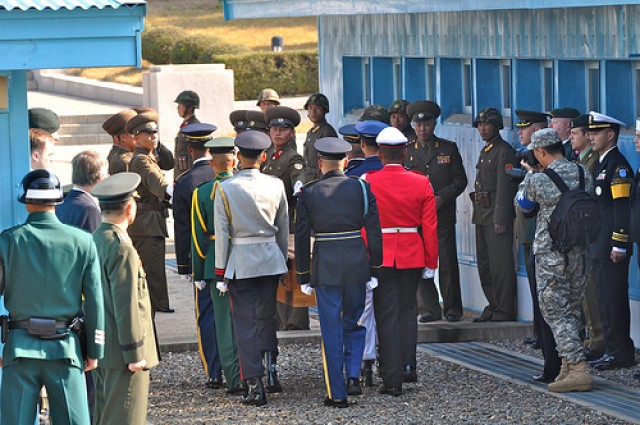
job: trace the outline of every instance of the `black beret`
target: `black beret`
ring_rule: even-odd
[[[50,109],[42,108],[32,108],[28,110],[29,124],[29,128],[37,129],[41,129],[45,131],[50,133],[54,133],[58,131],[60,127],[60,121],[58,115]]]

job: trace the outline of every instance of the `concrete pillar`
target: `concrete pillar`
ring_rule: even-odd
[[[200,108],[196,110],[196,116],[200,121],[216,125],[219,129],[212,135],[221,136],[235,134],[229,121],[228,117],[234,106],[234,89],[233,70],[224,69],[224,64],[198,64],[196,65],[172,65],[152,66],[148,72],[143,73],[144,104],[157,109],[160,117],[160,141],[173,151],[174,145],[174,139],[183,120],[177,115],[177,105],[174,101],[177,95],[184,90],[192,90],[199,94],[200,100]]]

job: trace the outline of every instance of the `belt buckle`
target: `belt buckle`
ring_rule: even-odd
[[[400,229],[402,229],[400,227],[396,227],[396,233],[400,233]]]

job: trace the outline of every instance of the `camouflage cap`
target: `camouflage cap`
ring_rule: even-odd
[[[388,110],[389,115],[390,114],[395,113],[399,113],[404,114],[408,116],[407,109],[408,104],[409,106],[409,101],[402,99],[394,101],[389,107]]]
[[[389,113],[386,108],[380,105],[371,105],[365,109],[358,120],[359,121],[376,120],[390,125],[390,120]]]
[[[328,99],[324,94],[320,93],[315,93],[310,96],[307,100],[304,106],[305,111],[307,109],[309,105],[314,104],[322,107],[325,109],[325,113],[329,113],[329,103]]]
[[[32,108],[28,110],[29,129],[41,129],[50,133],[54,133],[58,131],[60,127],[60,121],[58,115],[50,109],[42,108]]]
[[[533,150],[537,148],[541,148],[551,146],[558,143],[562,143],[558,133],[555,129],[551,128],[544,128],[535,132],[531,137],[531,143],[527,147],[528,150]]]
[[[480,111],[476,117],[473,122],[473,127],[477,127],[478,123],[490,123],[495,125],[499,130],[504,128],[503,122],[503,118],[501,114],[497,109],[493,108],[485,108]]]
[[[185,90],[180,93],[174,101],[176,103],[182,104],[187,106],[191,106],[195,108],[199,108],[200,102],[199,96],[196,92],[189,90]]]
[[[265,88],[260,92],[256,106],[260,106],[260,102],[263,101],[272,101],[276,103],[278,106],[280,103],[280,99],[278,93],[274,90],[270,88]]]

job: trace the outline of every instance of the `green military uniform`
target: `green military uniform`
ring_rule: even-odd
[[[321,177],[321,173],[318,167],[317,162],[318,158],[317,153],[314,148],[315,142],[320,139],[326,137],[337,137],[337,134],[335,130],[330,124],[323,120],[323,121],[316,124],[307,132],[307,136],[304,145],[304,156],[306,168],[305,175],[305,181],[311,181]]]
[[[123,172],[129,171],[131,160],[134,154],[127,149],[117,145],[113,145],[107,157],[108,163],[109,164],[108,169],[109,174],[112,175]]]
[[[516,320],[516,280],[513,250],[513,225],[514,213],[513,200],[518,186],[504,170],[517,164],[514,148],[497,134],[493,139],[487,142],[480,154],[476,169],[475,192],[473,192],[473,216],[472,221],[476,226],[476,250],[479,275],[483,291],[488,303],[481,316],[481,320]],[[502,128],[502,118],[498,110],[488,109],[480,112],[474,123],[474,127],[479,122],[499,122],[498,129]],[[504,226],[505,232],[496,235],[494,228],[496,224]]]
[[[110,175],[128,171],[132,156],[132,152],[128,149],[120,145],[114,144],[107,157],[109,166],[108,170]],[[102,128],[112,137],[117,137],[126,132],[126,126],[129,121],[139,113],[134,110],[128,109],[119,112],[111,116],[102,124]]]
[[[227,381],[228,388],[233,389],[242,385],[240,377],[237,350],[232,323],[228,292],[222,293],[215,288],[215,252],[214,213],[213,208],[216,188],[220,181],[232,176],[232,172],[225,172],[217,175],[214,181],[205,183],[194,190],[191,212],[192,230],[192,264],[193,278],[195,282],[203,280],[209,285],[213,306],[213,311],[215,318],[215,329],[221,366]]]
[[[193,161],[187,149],[188,143],[189,143],[186,137],[180,130],[175,139],[175,154],[174,179],[175,179],[187,170],[191,168]],[[186,90],[179,93],[174,102],[187,108],[187,113],[191,108],[191,115],[184,120],[179,129],[181,129],[190,124],[199,123],[201,122],[195,117],[195,109],[198,109],[200,105],[200,100],[198,94],[195,92],[190,90]]]
[[[439,261],[438,272],[440,290],[442,294],[445,318],[458,321],[463,315],[455,232],[456,214],[456,198],[466,189],[467,179],[461,156],[456,143],[435,136],[426,143],[417,140],[408,146],[405,167],[410,170],[415,170],[429,177],[435,196],[442,198],[442,205],[437,209],[438,221],[438,239]],[[418,306],[422,315],[429,315],[436,319],[441,319],[441,312],[433,279],[422,280],[418,288]],[[435,119],[440,115],[440,109],[437,104],[427,101],[417,101],[408,105],[406,110],[412,121]]]
[[[99,286],[100,269],[95,246],[89,233],[61,223],[53,211],[31,213],[25,223],[0,233],[0,293],[4,294],[6,307],[10,315],[9,334],[3,351],[2,398],[2,425],[34,424],[39,393],[43,384],[48,390],[53,423],[86,425],[90,419],[83,371],[84,367],[79,340],[75,332],[68,330],[69,322],[75,317],[82,314],[84,297],[84,317],[87,340],[87,358],[101,359],[104,352],[104,311],[102,293]],[[54,339],[35,336],[26,329],[31,318],[51,319],[51,327],[44,331],[45,336],[60,335]],[[24,182],[31,176],[58,180],[46,170],[35,170],[26,175]],[[45,205],[54,205],[63,200],[58,181],[56,199]],[[40,203],[41,199],[31,202],[30,193],[26,190],[26,203]],[[41,191],[42,187],[32,187]]]

